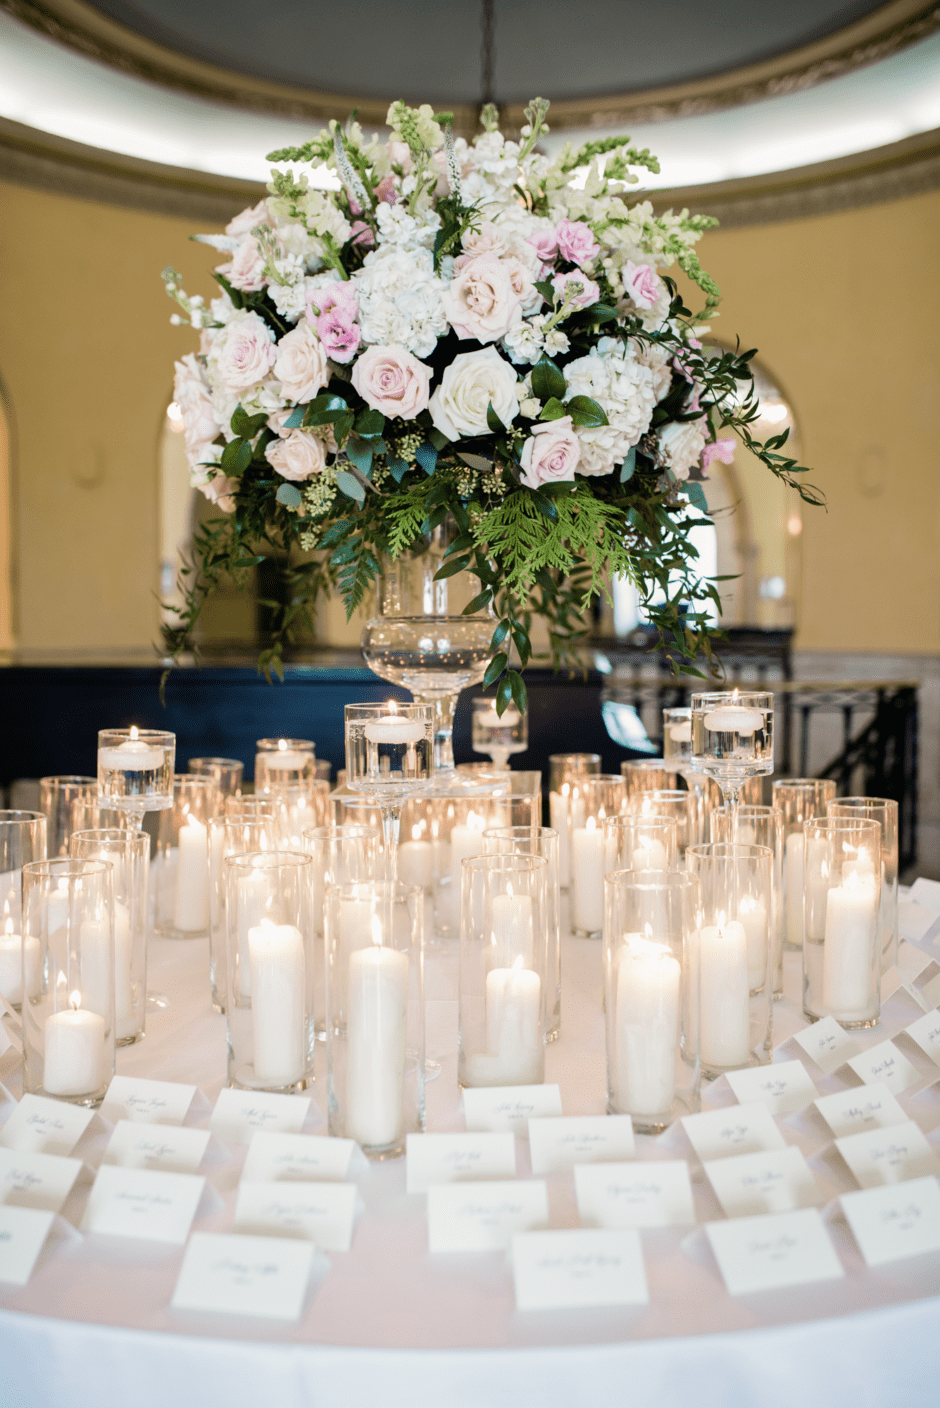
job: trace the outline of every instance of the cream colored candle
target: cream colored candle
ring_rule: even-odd
[[[262,918],[261,924],[247,931],[251,973],[251,1001],[254,1075],[257,1082],[275,1086],[289,1086],[302,1079],[305,1071],[305,955],[302,935],[294,925],[278,925]]]
[[[701,1059],[703,1066],[713,1069],[731,1069],[746,1066],[750,1057],[748,944],[744,926],[735,919],[702,928],[699,938]]]
[[[823,964],[822,999],[827,1012],[844,1019],[863,1018],[870,1013],[876,998],[876,985],[880,978],[880,949],[878,942],[879,888],[875,883],[873,867],[870,877],[853,869],[843,879],[843,884],[829,889],[827,899]]]
[[[395,1144],[404,1136],[404,1073],[406,1046],[409,956],[375,942],[350,954],[348,972],[349,1015],[347,1025],[346,1100],[346,1135],[365,1147],[384,1148]]]
[[[65,1097],[96,1094],[105,1086],[105,1021],[103,1017],[80,1006],[80,994],[72,993],[70,1009],[50,1014],[44,1023],[44,1062],[43,1089],[49,1095]]]
[[[638,935],[628,935],[619,955],[616,989],[617,1093],[621,1112],[639,1115],[659,1115],[669,1112],[675,1097],[675,1070],[679,1033],[681,966],[667,946],[651,942]]]
[[[570,876],[572,928],[587,933],[600,932],[603,926],[604,889],[604,847],[603,832],[592,816],[583,827],[573,828],[571,834]]]
[[[180,932],[193,933],[205,933],[209,926],[209,893],[208,838],[207,827],[190,814],[180,829],[173,916],[173,927]]]

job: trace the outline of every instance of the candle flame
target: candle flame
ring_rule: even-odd
[[[421,838],[423,823],[420,823],[412,826],[412,840],[417,841]]]
[[[381,922],[377,914],[373,914],[371,919],[372,939],[372,943],[377,946],[382,946],[383,940],[383,934]]]
[[[739,915],[748,914],[754,912],[757,907],[757,902],[751,895],[745,895],[741,900],[739,907]]]
[[[139,731],[137,726],[131,726],[130,731],[130,737],[131,741],[136,741],[139,736]]]
[[[280,738],[278,741],[278,750],[281,752],[285,752],[287,749],[288,743],[285,738]]]
[[[592,816],[587,818],[585,829],[590,832],[596,831],[596,819]]]
[[[8,915],[5,920],[4,931],[7,936],[11,936],[13,933],[13,925],[12,918]]]
[[[566,782],[562,784],[561,791],[561,797],[567,797],[570,792],[570,785]]]
[[[71,993],[69,997],[69,1002],[71,1009],[78,1011],[81,1005],[81,992],[76,990]]]
[[[397,701],[392,699],[388,701],[388,707],[389,713],[393,715],[398,712],[398,708]]]
[[[522,955],[518,955],[514,961],[512,968],[512,972],[518,972],[523,970],[524,966]]]
[[[506,891],[507,897],[511,898],[513,895],[513,890],[511,881],[508,881]]]
[[[484,830],[484,819],[482,815],[478,815],[471,809],[468,814],[467,821],[467,826],[472,829]]]

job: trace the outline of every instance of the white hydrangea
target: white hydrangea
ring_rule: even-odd
[[[565,367],[566,399],[576,395],[585,395],[597,401],[605,411],[609,424],[602,427],[577,429],[582,445],[578,474],[603,475],[611,472],[648,430],[656,402],[652,371],[638,360],[632,346],[624,347],[617,339],[603,338],[587,356],[575,360]]]
[[[429,356],[448,328],[442,298],[447,285],[433,272],[433,259],[430,250],[419,248],[410,251],[393,244],[382,247],[366,256],[363,268],[352,276],[359,299],[359,321],[363,344],[402,345],[419,358]]]
[[[434,210],[417,211],[415,215],[410,215],[405,204],[392,205],[382,202],[376,207],[376,219],[378,227],[378,246],[391,245],[403,251],[431,250],[441,223],[440,218]]]
[[[653,391],[657,405],[668,393],[671,386],[673,373],[671,353],[661,345],[641,343],[638,339],[631,342],[636,360],[651,370],[653,381]]]
[[[544,346],[544,338],[540,329],[534,326],[533,321],[523,320],[513,326],[502,339],[502,346],[515,364],[533,364],[538,361]]]
[[[307,273],[315,273],[322,265],[324,248],[322,241],[311,235],[299,221],[289,221],[276,226],[275,233],[279,245],[285,257],[296,256],[299,260]]]

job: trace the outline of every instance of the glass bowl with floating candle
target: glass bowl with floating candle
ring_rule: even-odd
[[[71,833],[70,854],[74,860],[105,860],[112,865],[114,912],[114,983],[115,1041],[118,1046],[133,1044],[145,1035],[148,890],[150,858],[150,838],[146,833],[117,828],[102,828]]]
[[[715,779],[722,789],[726,809],[733,810],[738,805],[744,784],[757,777],[773,772],[773,742],[774,696],[769,692],[746,692],[735,689],[731,691],[696,693],[691,696],[692,765]],[[759,803],[763,798],[750,795],[748,800]]]
[[[495,699],[483,696],[471,699],[471,731],[472,747],[475,752],[488,754],[492,760],[493,766],[500,769],[508,768],[510,756],[527,751],[528,747],[528,718],[526,712],[520,712],[511,701],[501,716],[497,712]]]
[[[397,853],[402,806],[408,797],[430,790],[434,776],[435,710],[431,704],[402,704],[390,699],[385,705],[351,704],[345,705],[346,786],[349,791],[361,793],[381,808],[386,881],[393,884],[397,877]]]
[[[811,1022],[830,1015],[846,1030],[872,1027],[879,1022],[882,960],[881,922],[882,833],[880,821],[861,815],[832,815],[804,824],[803,900],[804,904],[803,983],[803,1013]]]
[[[140,831],[144,814],[149,811],[170,809],[173,805],[173,786],[176,738],[173,733],[160,730],[141,729],[133,727],[101,730],[98,734],[98,801],[100,807],[115,809],[123,813],[129,826]]]
[[[899,812],[898,803],[892,799],[861,797],[842,797],[827,801],[827,816],[877,820],[881,826],[881,886],[880,921],[883,974],[897,962],[899,936],[898,929],[898,846]]]
[[[209,822],[222,810],[222,801],[215,780],[210,776],[195,774],[179,774],[173,781],[173,806],[161,814],[152,869],[155,898],[155,934],[176,939],[204,938],[210,933],[210,907]]]
[[[256,794],[266,793],[275,784],[283,786],[297,786],[315,777],[315,743],[311,740],[279,737],[260,739],[256,743],[254,782]]]

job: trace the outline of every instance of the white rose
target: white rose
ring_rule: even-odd
[[[659,431],[658,440],[661,458],[679,480],[685,480],[691,468],[699,463],[705,444],[705,436],[701,428],[702,421],[670,422]]]
[[[319,437],[294,429],[286,437],[271,441],[265,449],[265,457],[278,473],[287,480],[300,481],[322,471],[325,465],[324,445]]]
[[[513,271],[507,264],[490,254],[471,257],[459,270],[443,297],[444,312],[459,339],[473,338],[483,343],[492,342],[501,337],[522,317],[520,295],[512,284]]]
[[[218,435],[221,427],[217,418],[203,370],[195,355],[191,353],[175,364],[174,399],[182,413],[184,436],[187,456],[191,463],[197,463],[206,457],[206,448]]]
[[[327,383],[329,379],[326,353],[312,325],[304,322],[283,337],[277,347],[273,373],[280,382],[285,396],[298,403],[310,401]]]
[[[230,264],[221,266],[221,272],[225,273],[233,288],[243,291],[256,291],[264,288],[267,257],[255,238],[249,237],[241,242]]]
[[[213,346],[212,355],[217,376],[223,387],[236,392],[252,387],[264,379],[276,357],[273,332],[258,314],[245,311],[232,318]]]
[[[508,427],[518,413],[517,376],[511,365],[502,358],[495,348],[489,347],[483,350],[458,354],[444,372],[440,384],[430,399],[429,407],[434,425],[451,441],[491,433],[487,423],[487,408],[490,403],[503,425]]]

